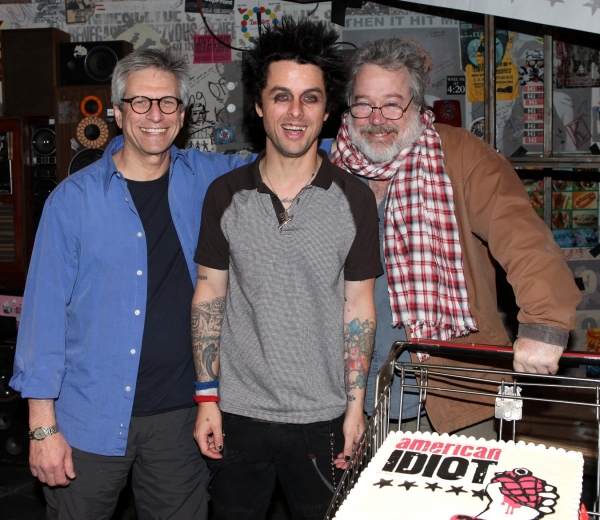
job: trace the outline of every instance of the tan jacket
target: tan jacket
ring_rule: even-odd
[[[527,194],[517,174],[505,158],[474,135],[463,129],[435,124],[441,138],[445,167],[453,186],[455,208],[470,306],[480,332],[452,341],[481,344],[511,345],[497,309],[494,258],[506,272],[508,281],[512,285],[520,311],[518,317],[520,324],[540,324],[555,328],[564,334],[575,327],[575,308],[582,298],[570,270],[548,227],[532,208]],[[448,432],[460,429],[493,416],[493,401],[477,396],[461,396],[451,400],[445,392],[442,397],[428,392],[426,406],[430,421],[439,432]],[[466,366],[464,361],[431,357],[427,363]],[[487,369],[502,368],[510,369],[510,365],[495,363],[491,365],[470,365]],[[498,384],[486,386],[496,393]],[[489,404],[480,404],[482,399]]]

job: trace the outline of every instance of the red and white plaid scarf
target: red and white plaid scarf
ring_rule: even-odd
[[[387,164],[372,164],[351,142],[348,132],[348,114],[344,115],[337,139],[337,150],[331,159],[333,163],[358,175],[373,179],[390,180],[385,212],[384,251],[387,271],[393,326],[410,325],[411,337],[446,340],[468,334],[477,330],[474,318],[470,311],[462,261],[462,257],[451,182],[445,170],[440,138],[433,126],[434,114],[427,110],[421,118],[426,128],[411,148],[406,148]]]

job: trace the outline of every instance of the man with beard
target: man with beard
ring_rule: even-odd
[[[376,281],[377,332],[375,350],[369,377],[367,411],[373,409],[374,376],[388,356],[392,342],[408,338],[450,340],[467,343],[511,345],[496,307],[495,261],[506,271],[520,309],[518,338],[514,344],[514,369],[525,373],[556,373],[559,359],[568,342],[568,331],[575,326],[575,308],[581,297],[562,254],[545,223],[534,212],[520,180],[508,162],[499,153],[465,130],[434,123],[433,113],[424,104],[424,91],[433,62],[417,43],[404,39],[386,39],[367,43],[356,51],[351,65],[348,92],[350,108],[343,118],[333,162],[366,180],[376,196],[380,217],[380,237],[385,274]],[[494,407],[477,402],[479,397],[460,395],[453,400],[428,392],[426,406],[430,422],[440,432],[456,431],[492,417]],[[405,396],[402,418],[416,417],[418,395]],[[428,363],[459,364],[458,362],[429,358]],[[492,436],[488,422],[478,435]],[[398,403],[391,403],[397,419]],[[391,393],[397,400],[399,390]]]

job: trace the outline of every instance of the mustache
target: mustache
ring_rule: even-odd
[[[364,136],[368,134],[380,134],[393,133],[398,134],[398,129],[394,126],[386,124],[376,125],[370,124],[360,128],[360,134]]]

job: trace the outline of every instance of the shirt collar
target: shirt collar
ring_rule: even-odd
[[[244,188],[251,190],[256,189],[260,192],[265,193],[270,193],[272,192],[262,180],[259,168],[260,162],[266,155],[266,151],[263,150],[252,164],[244,182]],[[324,150],[318,149],[317,151],[322,159],[321,165],[311,185],[328,190],[333,181],[333,166]]]
[[[102,168],[102,172],[104,172],[104,195],[107,196],[110,183],[114,176],[120,173],[117,169],[112,156],[124,147],[124,139],[123,135],[118,135],[109,144],[100,160]],[[187,157],[185,153],[174,145],[172,145],[170,149],[170,170],[169,175],[172,176],[174,170],[173,165],[176,160],[181,160],[187,168],[184,168],[193,175],[194,171],[191,167]]]

